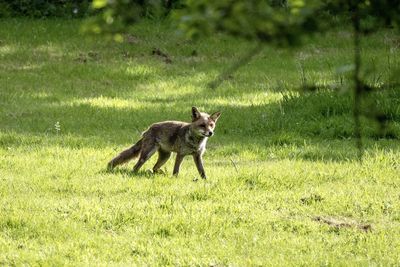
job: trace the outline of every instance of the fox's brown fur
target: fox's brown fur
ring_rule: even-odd
[[[118,165],[140,156],[138,161],[134,167],[133,171],[137,172],[148,159],[157,151],[159,156],[157,161],[153,168],[153,172],[158,172],[163,164],[164,165],[170,157],[172,151],[177,153],[173,174],[177,175],[183,159],[186,155],[192,155],[198,170],[202,178],[206,179],[206,176],[203,165],[202,156],[205,152],[207,139],[213,135],[216,123],[221,113],[217,111],[211,115],[205,113],[201,113],[196,107],[192,107],[192,123],[176,121],[166,121],[153,124],[142,134],[142,138],[135,144],[131,147],[123,151],[108,163],[108,168],[112,169]]]

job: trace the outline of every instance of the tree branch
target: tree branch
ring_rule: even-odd
[[[261,52],[263,48],[263,43],[259,42],[255,47],[239,59],[239,60],[224,71],[214,80],[207,85],[212,89],[215,89],[224,81],[228,79],[230,75],[231,75],[235,72],[242,66],[250,62],[253,57]]]

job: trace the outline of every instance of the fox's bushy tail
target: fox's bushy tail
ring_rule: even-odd
[[[131,147],[123,151],[117,156],[110,161],[107,166],[108,169],[111,170],[118,165],[125,163],[132,159],[137,158],[135,157],[139,156],[142,146],[142,140],[141,138],[138,142]]]

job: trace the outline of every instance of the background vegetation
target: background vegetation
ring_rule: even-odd
[[[71,18],[82,17],[87,16],[90,12],[90,6],[92,2],[91,0],[17,0],[0,0],[0,17],[27,17],[36,18],[59,17]]]

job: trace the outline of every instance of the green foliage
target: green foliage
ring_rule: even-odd
[[[367,0],[363,1],[351,0],[342,0],[304,1],[300,0],[286,1],[245,0],[241,1],[225,0],[221,1],[199,0],[188,0],[185,8],[177,13],[181,28],[189,37],[197,37],[210,34],[219,31],[253,40],[289,45],[297,44],[301,37],[317,31],[324,32],[330,27],[336,26],[333,18],[324,14],[338,15],[345,19],[352,19],[356,10],[362,24],[362,31],[367,32],[375,31],[383,26],[394,26],[399,24],[400,18],[400,1],[394,0]]]
[[[100,12],[99,16],[91,20],[85,28],[86,32],[101,33],[120,33],[125,31],[145,17],[162,17],[168,7],[177,8],[172,15],[181,29],[188,37],[193,38],[211,34],[216,31],[221,31],[236,36],[248,39],[274,43],[281,46],[292,45],[297,45],[302,37],[301,33],[311,33],[322,27],[323,23],[318,22],[314,12],[320,8],[320,3],[314,0],[276,1],[252,0],[233,1],[229,0],[217,1],[202,0],[190,1],[160,1],[156,0],[140,1],[133,0],[129,1],[115,1],[95,0],[92,7]]]
[[[173,12],[173,16],[181,29],[188,37],[193,38],[211,34],[216,31],[221,31],[235,36],[239,36],[248,39],[277,44],[281,46],[298,44],[302,33],[309,33],[314,32],[323,25],[317,22],[315,14],[321,4],[315,0],[277,1],[253,0],[234,1],[230,0],[214,1],[205,0],[187,1],[160,1],[156,0],[140,1],[133,0],[129,1],[115,1],[95,0],[92,7],[101,13],[98,18],[92,20],[86,28],[86,31],[98,33],[123,32],[139,21],[144,17],[161,17],[168,8],[179,8]]]
[[[182,2],[176,1],[142,0],[118,1],[95,0],[92,7],[102,14],[91,25],[95,32],[121,32],[138,22],[144,17],[159,17],[165,14],[165,9],[180,7],[172,13],[181,30],[190,38],[197,38],[217,32],[222,32],[247,39],[277,44],[279,46],[298,45],[304,35],[308,35],[318,31],[323,32],[334,26],[335,20],[325,14],[337,15],[343,18],[352,18],[356,9],[361,20],[363,31],[368,32],[375,30],[382,26],[395,25],[399,23],[400,1],[384,0],[363,1],[347,0],[298,0],[286,1],[242,0],[237,1],[229,0],[214,1],[206,0],[189,0]]]
[[[316,31],[320,26],[315,15],[316,10],[318,10],[320,4],[315,1],[304,1],[298,0],[278,3],[274,1],[256,0],[243,0],[239,1],[225,0],[221,1],[199,0],[190,0],[186,2],[186,8],[176,13],[181,28],[190,38],[209,35],[217,31],[223,32],[248,39],[277,44],[278,46],[294,45],[298,44],[303,33],[311,33]]]
[[[398,27],[400,22],[399,14],[400,12],[400,1],[396,0],[365,0],[361,1],[353,0],[324,0],[324,10],[332,14],[339,15],[352,19],[353,19],[356,12],[361,22],[361,30],[365,33],[369,33],[378,30],[384,26]]]
[[[91,0],[73,0],[69,1],[65,0],[0,0],[0,17],[11,17],[20,16],[37,18],[54,17],[66,17],[70,18],[77,17],[85,17],[88,13]]]
[[[95,11],[96,15],[90,18],[84,26],[83,31],[90,34],[102,34],[113,38],[117,41],[122,41],[122,36],[119,34],[126,32],[134,25],[144,18],[159,18],[165,15],[171,9],[179,6],[179,1],[146,0],[123,0],[125,1],[118,0],[114,1],[100,0],[94,0],[92,3],[92,7]]]

